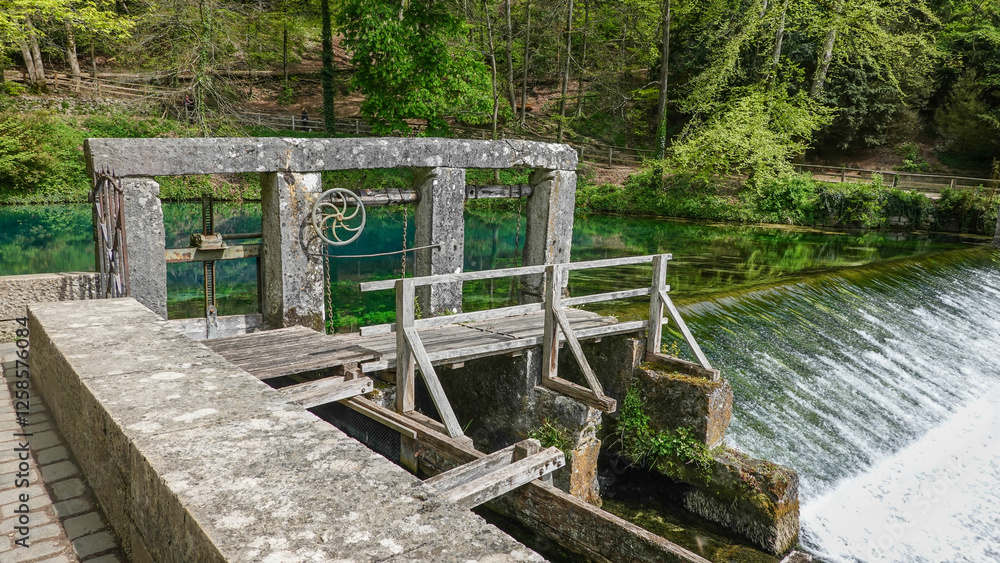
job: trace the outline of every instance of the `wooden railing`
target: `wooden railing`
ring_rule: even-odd
[[[954,189],[973,189],[979,187],[997,189],[1000,185],[1000,181],[991,179],[970,177],[916,173],[911,172],[862,169],[839,166],[796,164],[795,169],[799,172],[807,171],[812,172],[814,176],[832,177],[841,182],[860,182],[871,181],[875,175],[881,176],[884,184],[915,191],[934,192],[946,187]]]
[[[397,411],[405,413],[414,409],[414,373],[418,366],[433,401],[449,434],[454,437],[463,433],[446,397],[433,367],[434,362],[454,358],[446,353],[428,354],[422,342],[418,329],[492,319],[500,319],[544,311],[542,335],[495,342],[466,351],[462,359],[494,355],[542,345],[542,385],[606,412],[613,412],[616,407],[615,400],[606,396],[580,345],[581,339],[647,330],[647,358],[659,357],[665,308],[668,316],[673,320],[703,369],[719,374],[711,366],[668,295],[669,287],[664,284],[670,254],[654,255],[492,270],[368,282],[359,285],[362,292],[392,289],[396,292],[396,323],[362,328],[362,336],[394,331],[396,335],[396,361]],[[518,276],[541,275],[545,277],[545,301],[426,319],[415,319],[416,287]],[[640,264],[653,263],[651,286],[563,299],[562,293],[568,282],[568,274],[572,271]],[[564,311],[564,307],[625,299],[650,296],[649,320],[610,324],[578,330],[573,329]],[[584,387],[557,376],[560,331],[588,384]]]

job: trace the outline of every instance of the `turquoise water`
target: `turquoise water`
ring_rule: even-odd
[[[667,252],[674,253],[667,275],[674,299],[682,303],[713,294],[790,281],[838,268],[919,256],[963,247],[956,239],[905,234],[824,232],[802,229],[694,223],[661,219],[606,216],[577,216],[574,226],[573,261]],[[94,264],[89,205],[53,205],[45,206],[0,207],[0,275],[93,270]],[[357,283],[373,279],[398,277],[403,269],[399,255],[390,257],[330,260],[335,325],[345,329],[392,320],[392,292],[360,294]],[[516,246],[523,247],[524,225],[515,212],[487,214],[466,213],[466,271],[518,265]],[[257,311],[255,264],[253,260],[217,262],[219,312],[223,315]],[[399,209],[371,210],[367,229],[354,245],[330,249],[331,254],[350,255],[380,253],[403,249],[404,213]],[[201,264],[169,264],[168,269],[169,314],[170,318],[203,316]],[[571,293],[583,294],[625,287],[638,287],[649,284],[650,267],[637,266],[610,271],[600,270],[573,273],[570,282]],[[163,204],[168,247],[186,246],[190,234],[200,230],[200,204]],[[466,284],[465,308],[471,310],[506,304],[517,294],[511,279]],[[217,232],[252,232],[260,230],[260,204],[217,204]],[[624,317],[642,315],[642,301],[632,304],[616,303],[601,309]],[[407,219],[406,242],[413,247],[414,227],[411,213]],[[406,269],[412,273],[412,259]]]

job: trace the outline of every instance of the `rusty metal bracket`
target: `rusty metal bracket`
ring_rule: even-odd
[[[93,179],[94,187],[89,195],[89,201],[93,204],[94,234],[96,245],[96,260],[99,273],[99,295],[103,298],[114,298],[129,296],[129,271],[124,208],[124,194],[121,182],[112,169],[106,167],[96,172]]]

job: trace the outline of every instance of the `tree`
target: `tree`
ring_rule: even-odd
[[[482,61],[477,60],[469,48],[465,25],[448,11],[444,3],[436,0],[413,0],[404,3],[394,0],[344,0],[337,13],[338,30],[344,35],[343,43],[351,53],[355,71],[352,83],[366,95],[360,111],[371,120],[376,132],[410,131],[405,119],[425,119],[430,129],[446,129],[444,116],[451,112],[473,122],[485,122],[491,110],[489,73]]]
[[[321,4],[322,36],[322,66],[321,77],[323,96],[323,110],[325,126],[328,135],[334,135],[336,122],[335,109],[335,90],[333,60],[332,27],[330,4],[330,0],[320,0]]]
[[[50,22],[60,24],[51,27],[67,33],[66,54],[75,75],[79,77],[79,66],[76,62],[76,48],[73,30],[78,27],[85,27],[95,34],[116,39],[128,37],[133,24],[131,18],[119,16],[107,7],[93,1],[57,0],[0,0],[0,50],[5,51],[12,45],[17,45],[21,52],[30,82],[44,86],[45,73],[38,35],[45,30],[38,24]]]

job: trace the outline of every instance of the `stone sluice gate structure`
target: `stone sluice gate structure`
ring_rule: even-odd
[[[136,561],[541,561],[539,555],[467,510],[482,503],[586,561],[707,561],[696,554],[600,509],[597,460],[617,407],[630,387],[641,387],[658,428],[688,427],[710,447],[722,443],[733,394],[717,370],[711,369],[670,302],[663,280],[669,255],[596,263],[570,263],[577,155],[567,146],[528,142],[427,139],[90,139],[85,147],[89,170],[117,190],[120,223],[101,222],[98,292],[103,299],[28,305],[34,378],[129,556]],[[415,168],[416,234],[414,281],[370,282],[370,290],[396,289],[398,322],[350,335],[325,335],[323,245],[312,225],[313,208],[324,193],[320,171],[363,168]],[[798,540],[797,478],[794,472],[736,455],[717,456],[711,487],[697,480],[681,485],[684,505],[774,554],[786,553]],[[262,182],[262,229],[260,245],[203,244],[209,233],[188,249],[166,249],[156,175],[258,172]],[[521,278],[521,304],[499,313],[461,313],[461,283],[492,274],[464,272],[463,200],[478,193],[527,196],[524,267],[505,272]],[[204,319],[166,320],[166,260],[207,261],[247,257],[259,259],[260,315],[215,316],[213,308]],[[599,299],[564,295],[568,269],[653,262],[652,286],[604,295],[609,298],[650,295],[650,320],[623,323],[570,307]],[[663,356],[658,351],[664,306],[703,361],[697,364]],[[529,187],[466,186],[465,169],[533,168]],[[564,453],[525,438],[545,422],[556,424],[569,440]],[[414,319],[414,300],[427,318]]]

